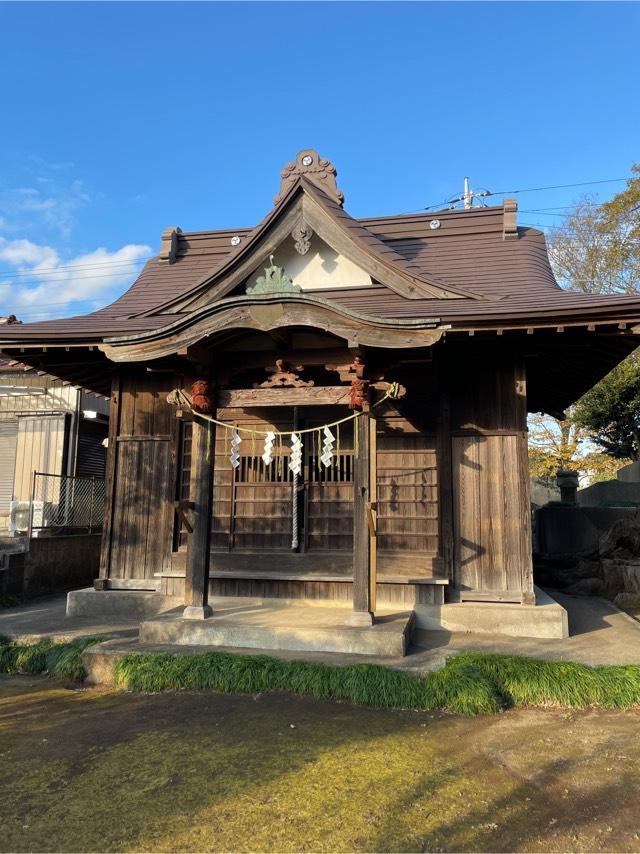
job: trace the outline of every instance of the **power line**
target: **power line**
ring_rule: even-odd
[[[129,261],[107,262],[90,265],[74,265],[19,271],[0,271],[0,276],[7,277],[22,277],[27,276],[42,277],[42,273],[54,273],[68,271],[83,271],[96,268],[128,266],[137,265],[148,260],[155,256],[147,256],[139,259]]]
[[[556,189],[564,189],[618,182],[631,180],[627,177],[621,177],[623,178],[605,179],[568,184],[543,186],[543,187],[513,189],[511,190],[486,192],[484,198],[500,195],[513,195],[525,193],[551,190]],[[428,210],[439,206],[448,204],[448,199],[428,206],[423,209]]]
[[[508,195],[530,192],[558,189],[572,188],[607,183],[625,181],[630,180],[626,177],[623,178],[607,179],[583,182],[572,184],[555,185],[551,186],[531,188],[491,192],[490,195]]]

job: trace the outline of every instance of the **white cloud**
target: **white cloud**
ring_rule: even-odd
[[[17,232],[43,228],[67,238],[71,234],[77,213],[84,206],[91,201],[91,197],[83,181],[76,180],[63,184],[47,179],[38,178],[39,187],[27,186],[0,188],[0,213],[5,215],[5,228]]]
[[[64,260],[54,248],[24,240],[10,240],[0,237],[0,264],[16,268],[0,279],[0,314],[12,313],[27,321],[44,319],[48,316],[62,316],[90,311],[113,299],[134,280],[145,258],[150,256],[152,247],[136,244],[128,244],[115,251],[102,248]]]
[[[0,260],[4,261],[12,265],[39,265],[46,264],[52,266],[58,263],[59,259],[57,252],[48,246],[39,246],[26,239],[21,239],[9,241],[0,236]]]
[[[3,180],[0,166],[0,314],[14,314],[26,321],[81,314],[94,310],[112,301],[133,282],[145,259],[151,255],[151,248],[145,245],[127,244],[114,251],[101,247],[87,253],[74,249],[70,238],[80,212],[101,195],[89,192],[86,183],[73,176],[74,163],[62,161],[53,162],[34,154],[26,154],[16,168],[7,173],[8,180]]]

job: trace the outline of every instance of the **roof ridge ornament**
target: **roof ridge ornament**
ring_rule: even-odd
[[[274,203],[278,204],[298,178],[302,176],[306,178],[333,200],[342,206],[344,201],[344,194],[338,189],[336,181],[338,172],[332,162],[321,157],[316,150],[306,149],[297,153],[295,161],[287,164],[281,174],[281,181],[280,192],[274,199]]]
[[[512,198],[505,198],[503,201],[503,240],[517,239],[518,235],[517,216],[517,201]]]
[[[274,254],[269,255],[270,266],[265,268],[265,275],[258,277],[255,284],[246,288],[246,294],[300,293],[301,289],[286,273],[282,267],[275,265],[274,260]]]
[[[161,237],[161,247],[158,260],[172,264],[177,260],[177,255],[179,236],[182,232],[181,228],[177,226],[171,226],[163,231]]]

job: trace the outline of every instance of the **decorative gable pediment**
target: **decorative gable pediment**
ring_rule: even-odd
[[[299,154],[292,168],[286,168],[276,206],[258,226],[237,244],[225,263],[204,277],[187,295],[167,303],[161,308],[165,311],[189,311],[204,307],[233,293],[257,293],[258,281],[274,256],[273,266],[280,267],[303,292],[331,288],[368,286],[374,281],[408,299],[438,298],[443,299],[478,298],[475,294],[445,284],[413,265],[342,209],[342,195],[335,183],[335,169],[310,149]]]
[[[326,289],[365,287],[372,285],[372,277],[358,265],[334,249],[308,228],[304,244],[295,239],[295,228],[293,234],[281,243],[270,257],[271,264],[282,270],[284,275],[293,283],[295,289],[301,292],[319,291]],[[246,285],[246,293],[259,293],[264,292],[260,283],[264,276],[264,270],[257,270],[249,278]]]

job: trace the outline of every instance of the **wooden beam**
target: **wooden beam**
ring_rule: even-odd
[[[272,388],[221,390],[218,394],[218,406],[222,408],[239,408],[308,405],[348,405],[350,398],[350,386],[329,386],[327,387]]]
[[[272,330],[300,326],[330,332],[334,337],[363,346],[404,349],[430,347],[440,340],[444,330],[435,326],[438,321],[422,317],[415,326],[396,320],[360,315],[336,303],[332,304],[311,295],[285,296],[275,294],[259,297],[241,296],[209,305],[161,330],[152,330],[111,339],[100,345],[100,349],[113,362],[145,362],[176,355],[177,349],[183,349],[215,335],[226,335],[235,330],[255,330],[268,333]]]
[[[353,609],[347,621],[351,626],[369,626],[373,624],[373,606],[371,594],[371,536],[369,528],[368,514],[371,508],[370,423],[368,411],[354,421],[354,429],[357,433],[358,453],[354,454],[353,469]]]
[[[182,616],[189,619],[204,619],[212,615],[212,610],[208,603],[213,486],[213,452],[215,440],[215,426],[210,422],[195,418],[192,424],[192,444],[190,490],[190,501],[192,505],[191,523],[194,531],[189,536],[187,548],[185,589],[185,608]]]
[[[196,344],[191,345],[177,350],[177,355],[193,363],[200,365],[210,367],[213,363],[212,353],[203,346]]]

